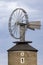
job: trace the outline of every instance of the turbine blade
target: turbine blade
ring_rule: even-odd
[[[29,25],[28,23],[27,28],[34,29],[40,29],[41,25],[40,21],[31,21],[33,22],[29,22]]]

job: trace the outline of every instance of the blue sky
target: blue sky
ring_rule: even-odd
[[[15,44],[11,43],[17,39],[14,39],[10,36],[8,28],[8,24],[10,15],[14,9],[20,7],[26,10],[28,14],[29,20],[30,21],[38,20],[41,21],[41,29],[39,30],[31,31],[33,30],[28,30],[26,33],[26,40],[30,40],[34,42],[31,44],[31,45],[37,49],[39,50],[37,54],[38,54],[37,59],[37,64],[39,65],[43,65],[43,0],[0,0],[0,65],[8,65],[8,55],[7,50],[13,46]]]

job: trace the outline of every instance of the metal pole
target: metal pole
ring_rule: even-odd
[[[25,25],[20,25],[20,41],[23,42],[25,41]]]

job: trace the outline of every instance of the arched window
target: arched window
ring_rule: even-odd
[[[23,65],[24,61],[24,58],[20,58],[20,61]]]

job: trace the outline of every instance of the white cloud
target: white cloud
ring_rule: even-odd
[[[8,63],[7,54],[5,53],[0,53],[0,65],[8,65]]]
[[[24,8],[28,13],[31,13],[31,12],[33,13],[33,12],[37,12],[37,10],[32,9],[28,8],[24,4],[21,4],[21,2],[4,2],[2,1],[0,2],[0,21],[1,23],[0,23],[0,28],[3,28],[4,24],[8,22],[7,18],[8,19],[12,11],[14,10],[15,8],[18,8],[18,7]],[[7,20],[7,21],[6,20]]]

